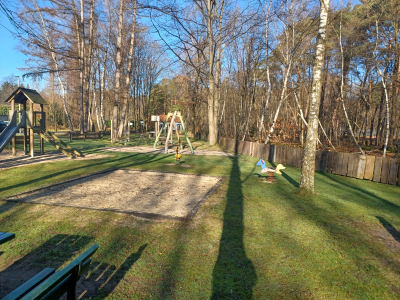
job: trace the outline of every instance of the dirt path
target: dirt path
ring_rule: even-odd
[[[127,147],[124,146],[120,147],[110,147],[101,149],[104,151],[117,152],[126,152],[147,153],[164,153],[164,148],[159,148],[153,149],[152,147],[136,146],[129,146]],[[203,150],[198,150],[194,149],[195,155],[208,155],[229,156],[234,156],[234,154],[228,153],[223,151]],[[186,148],[181,151],[179,151],[180,153],[185,154],[191,154],[190,148]],[[171,146],[168,150],[168,153],[172,153],[171,154],[175,153],[175,151]]]

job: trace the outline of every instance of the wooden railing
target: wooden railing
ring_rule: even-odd
[[[400,158],[396,158],[368,156],[355,153],[347,153],[324,151],[317,151],[315,166],[316,171],[335,174],[354,178],[370,180],[377,182],[394,185],[400,185],[400,170],[399,168]],[[218,140],[219,145],[224,149],[238,153],[264,159],[269,161],[300,168],[302,164],[303,149],[286,146],[268,145],[252,142],[242,141],[221,137]]]

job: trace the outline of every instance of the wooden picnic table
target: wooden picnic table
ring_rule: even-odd
[[[14,233],[0,232],[0,244],[1,244],[5,243],[15,238],[15,234]]]

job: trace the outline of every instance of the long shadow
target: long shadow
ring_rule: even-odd
[[[376,195],[360,187],[355,186],[354,184],[350,184],[347,182],[349,178],[333,174],[321,172],[317,173],[319,174],[326,177],[335,182],[338,184],[343,185],[354,190],[356,192],[363,196],[364,196],[363,202],[361,204],[365,205],[369,205],[367,201],[371,202],[373,198],[373,201],[378,200],[385,204],[386,205],[390,206],[395,210],[400,213],[400,206],[394,203]],[[351,199],[346,199],[349,201],[354,201]],[[364,198],[367,197],[367,199]]]
[[[85,250],[93,239],[92,237],[76,235],[57,234],[48,240],[43,244],[14,263],[0,273],[0,298],[2,298],[27,281],[42,270],[47,267],[55,268],[56,270],[73,257],[77,255],[76,252],[81,250]]]
[[[283,170],[281,170],[282,176],[285,179],[293,186],[295,187],[299,187],[299,182],[298,182],[291,177]],[[271,166],[272,165],[275,169],[277,165],[272,162],[270,162]]]
[[[89,271],[89,276],[86,278],[79,281],[77,285],[77,295],[78,299],[105,299],[114,290],[134,264],[139,260],[143,252],[147,246],[147,243],[139,247],[137,251],[128,256],[122,264],[118,268],[114,265],[107,264],[96,261],[92,262]],[[129,299],[133,295],[126,295],[125,299]]]
[[[83,169],[100,165],[105,165],[104,160],[89,165],[85,165],[70,169],[66,170],[61,170],[57,172],[49,174],[48,175],[23,182],[13,185],[9,185],[3,188],[0,188],[0,192],[2,192],[30,184],[48,179],[58,176],[66,172],[70,172],[77,171]],[[133,158],[141,154],[137,153],[135,154],[121,157],[113,159],[108,159],[106,163],[112,163],[117,164],[112,168],[119,168],[118,163],[120,163],[120,166],[123,165],[126,167],[139,166],[151,162],[153,162],[164,159],[166,157],[159,157],[157,160],[156,157],[158,155],[145,155],[149,157],[143,157],[143,160],[130,162],[128,163],[124,162],[124,160]],[[107,170],[107,167],[103,168]]]
[[[213,270],[212,291],[211,299],[252,299],[253,295],[253,288],[257,281],[257,276],[251,260],[247,257],[244,245],[244,220],[243,205],[244,197],[242,189],[241,174],[239,166],[238,157],[232,157],[232,168],[229,180],[227,195],[226,205],[223,218],[223,226],[218,257]]]
[[[376,217],[382,225],[387,231],[388,233],[392,235],[392,236],[396,241],[400,243],[400,232],[395,229],[396,228],[392,226],[392,224],[382,217],[378,216],[376,216]]]

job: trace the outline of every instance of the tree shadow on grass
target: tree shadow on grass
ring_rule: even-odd
[[[142,156],[138,153],[132,155],[120,157],[116,157],[111,159],[107,159],[105,164],[104,159],[88,165],[84,165],[77,167],[65,170],[65,169],[60,170],[57,172],[49,174],[23,182],[12,185],[8,185],[3,188],[0,188],[0,192],[6,191],[21,187],[29,184],[33,184],[41,181],[50,179],[63,174],[67,172],[72,172],[93,167],[100,167],[100,169],[96,171],[111,169],[106,164],[114,163],[113,169],[116,168],[129,167],[138,166],[149,163],[161,160],[165,158],[164,156],[158,157],[157,158],[157,154],[151,155]],[[136,158],[137,155],[140,160],[128,161],[124,161],[126,160]],[[103,169],[101,167],[104,165]]]
[[[333,174],[326,173],[320,172],[315,172],[331,180],[338,185],[342,185],[346,187],[351,188],[359,197],[354,197],[346,199],[348,200],[360,204],[371,207],[379,207],[378,201],[387,206],[391,207],[390,211],[393,212],[393,210],[400,213],[400,206],[394,203],[376,195],[360,187],[355,184],[351,184],[348,177],[345,177]],[[362,199],[362,201],[358,201],[354,199]]]
[[[77,285],[77,295],[78,299],[105,299],[108,295],[114,291],[114,290],[132,267],[140,258],[148,243],[140,246],[138,250],[127,257],[123,263],[118,268],[114,265],[107,264],[94,260],[91,264],[87,278],[80,280]],[[125,295],[124,299],[128,299],[132,297],[132,295]]]
[[[390,223],[385,219],[383,217],[377,216],[376,217],[382,225],[387,231],[396,241],[400,243],[400,232],[395,229],[395,227],[393,227],[391,223]]]
[[[244,197],[242,189],[242,182],[240,178],[241,173],[239,166],[238,157],[232,157],[232,168],[229,180],[227,195],[226,205],[223,217],[223,226],[218,257],[213,270],[212,291],[211,299],[252,299],[253,295],[253,288],[257,281],[257,276],[251,260],[247,257],[244,245],[244,218],[243,205]]]
[[[294,187],[298,188],[299,186],[299,182],[298,182],[291,177],[283,170],[281,170],[282,175],[281,176],[286,180]],[[271,162],[269,162],[275,169],[277,165],[275,163]]]
[[[58,269],[66,262],[79,255],[77,253],[87,249],[89,244],[93,239],[92,237],[76,235],[57,234],[48,240],[43,244],[23,257],[19,259],[0,273],[0,298],[2,298],[14,290],[28,280],[47,267]]]

